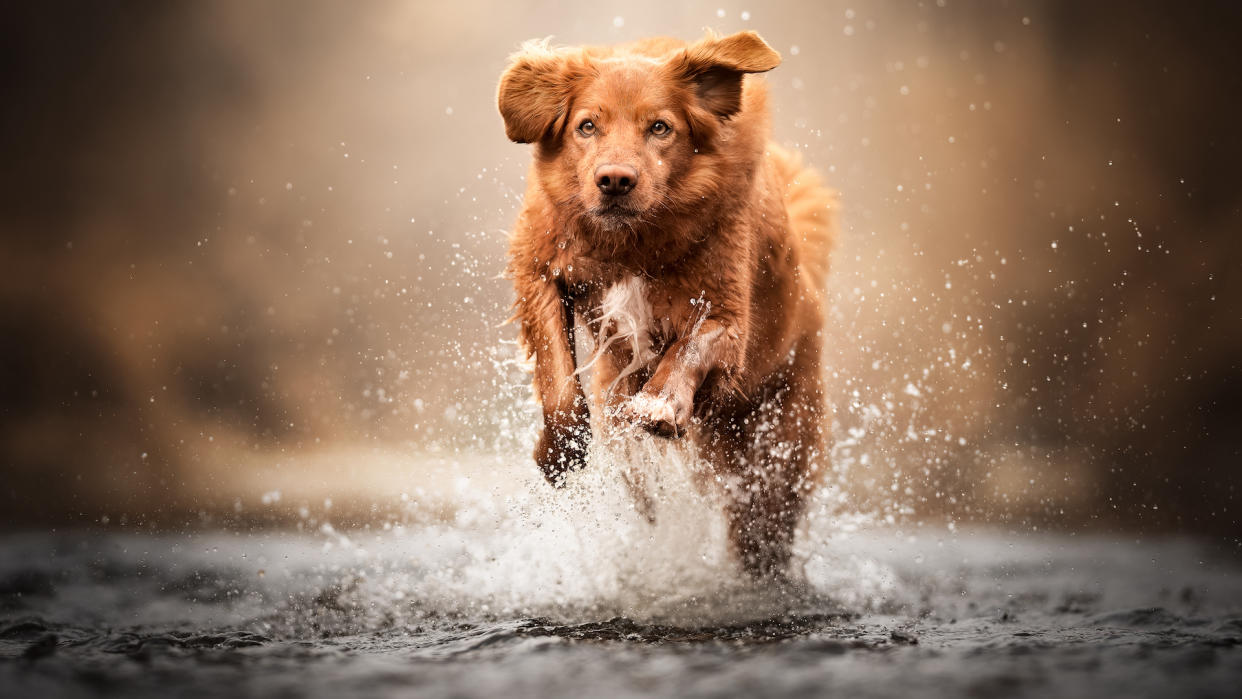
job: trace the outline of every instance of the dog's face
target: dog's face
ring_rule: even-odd
[[[668,79],[663,66],[624,59],[619,61],[596,63],[596,75],[586,82],[577,93],[565,127],[558,136],[564,153],[556,159],[558,167],[572,168],[578,198],[587,215],[606,226],[622,225],[642,217],[661,204],[675,178],[686,170],[693,153],[693,145],[684,111],[684,89]]]
[[[712,147],[721,123],[741,109],[743,74],[767,71],[779,64],[780,56],[752,32],[745,32],[722,38],[710,37],[686,47],[667,40],[652,40],[627,53],[596,49],[550,50],[540,45],[529,45],[515,57],[500,81],[499,104],[509,137],[516,142],[538,142],[541,183],[553,200],[603,229],[630,228],[656,220],[661,212],[692,204],[703,185],[695,186],[696,156]]]

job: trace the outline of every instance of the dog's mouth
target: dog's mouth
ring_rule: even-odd
[[[640,211],[617,201],[605,202],[593,208],[591,212],[596,217],[607,220],[622,221],[632,219],[640,215]]]

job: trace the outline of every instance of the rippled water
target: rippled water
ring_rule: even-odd
[[[722,525],[705,504],[681,495],[679,483],[664,484],[655,526],[644,521],[610,488],[526,496],[460,487],[458,507],[446,516],[345,533],[318,520],[310,532],[33,533],[0,538],[0,694],[7,696],[403,696],[415,691],[421,696],[796,696],[824,692],[864,696],[1236,696],[1242,679],[1242,584],[1236,548],[1179,538],[1152,540],[986,530],[874,527],[834,514],[820,502],[799,538],[800,584],[755,587],[740,579],[724,551]]]

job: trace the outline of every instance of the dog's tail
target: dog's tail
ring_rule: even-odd
[[[826,186],[821,176],[814,170],[803,165],[801,153],[769,144],[769,153],[779,180],[783,184],[784,198],[791,231],[799,245],[799,258],[802,272],[810,277],[819,289],[824,289],[830,265],[830,255],[837,239],[839,202],[837,192]]]

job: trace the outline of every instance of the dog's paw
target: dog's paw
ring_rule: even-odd
[[[589,441],[589,427],[584,425],[566,425],[548,424],[542,431],[535,449],[534,457],[546,480],[555,487],[563,487],[565,474],[579,469],[585,466]]]
[[[658,436],[674,438],[683,436],[690,422],[692,411],[692,401],[679,399],[674,395],[656,395],[644,391],[637,394],[621,407],[621,417]]]

